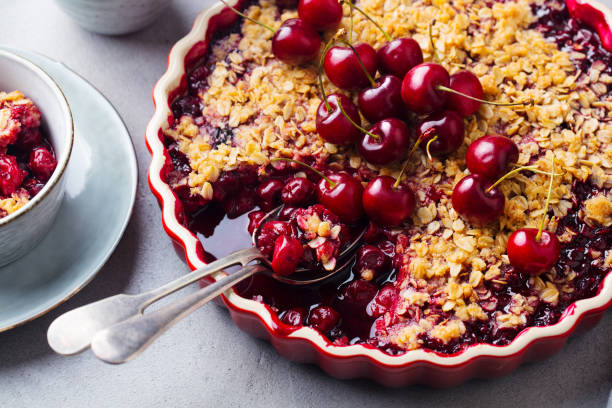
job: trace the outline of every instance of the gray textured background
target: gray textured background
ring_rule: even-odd
[[[524,366],[510,376],[492,381],[477,380],[450,390],[436,390],[420,387],[390,390],[364,380],[340,381],[330,378],[315,366],[293,364],[280,357],[268,343],[249,337],[234,326],[226,311],[213,305],[205,306],[172,329],[136,360],[122,366],[105,365],[87,353],[72,357],[58,357],[46,345],[45,332],[52,319],[71,308],[123,291],[134,293],[157,286],[184,273],[187,269],[162,229],[158,206],[146,183],[146,169],[150,158],[143,141],[144,128],[152,113],[151,89],[165,69],[168,51],[173,43],[186,34],[196,13],[211,1],[177,0],[163,19],[140,33],[117,38],[103,37],[83,31],[64,15],[52,1],[4,0],[0,2],[0,43],[40,52],[63,62],[93,83],[107,96],[121,114],[131,132],[139,161],[140,183],[134,216],[120,245],[108,263],[91,284],[64,305],[38,320],[0,335],[0,404],[6,408],[29,407],[222,407],[246,406],[261,407],[291,406],[308,407],[344,406],[356,407],[443,406],[503,407],[508,406],[571,407],[576,406],[605,407],[612,396],[612,312],[607,312],[598,328],[572,339],[560,353],[548,360]]]

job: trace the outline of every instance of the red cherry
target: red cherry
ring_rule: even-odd
[[[257,189],[256,192],[261,202],[261,207],[267,210],[271,210],[278,202],[284,185],[280,180],[273,179],[269,179],[260,184]]]
[[[300,0],[298,6],[298,14],[301,19],[315,28],[319,30],[323,31],[335,28],[339,25],[343,15],[342,5],[336,0]]]
[[[25,152],[31,150],[42,143],[43,139],[39,128],[25,128],[20,131],[17,141],[15,143],[15,147],[21,151],[21,152]]]
[[[28,166],[33,173],[41,180],[45,181],[50,178],[57,165],[57,162],[54,156],[47,148],[43,147],[39,147],[32,150],[29,159]]]
[[[9,196],[17,190],[23,182],[27,173],[20,169],[15,157],[10,155],[6,155],[0,154],[0,194],[4,196]]]
[[[448,110],[431,114],[422,120],[417,125],[417,130],[418,134],[423,134],[430,129],[435,129],[422,142],[420,145],[425,150],[428,141],[437,136],[437,139],[433,141],[429,145],[429,150],[431,154],[438,156],[443,156],[451,153],[457,150],[463,143],[465,134],[463,118],[454,111]]]
[[[299,208],[293,206],[285,205],[280,211],[278,215],[278,219],[283,221],[287,221],[291,219],[293,215],[293,213]]]
[[[363,134],[359,146],[359,152],[364,159],[373,164],[384,165],[404,157],[410,144],[411,138],[410,130],[404,122],[395,118],[388,118],[375,123],[368,131],[379,138],[377,139],[366,133]]]
[[[308,325],[317,330],[323,333],[327,333],[337,325],[340,319],[339,313],[332,308],[328,306],[319,306],[312,310],[308,319]]]
[[[364,88],[370,83],[368,78],[361,65],[355,53],[350,47],[334,46],[329,49],[324,59],[324,66],[326,74],[332,83],[342,89]],[[370,76],[374,78],[377,68],[377,59],[376,52],[373,47],[366,43],[361,43],[354,46],[355,50],[361,59]]]
[[[258,227],[262,219],[265,217],[266,213],[260,210],[256,210],[251,212],[247,215],[249,220],[248,224],[247,229],[250,235],[254,234],[253,233]]]
[[[317,109],[316,124],[316,128],[319,136],[329,143],[338,144],[345,144],[352,143],[360,137],[361,133],[343,114],[338,106],[338,102],[350,118],[356,123],[360,125],[361,121],[358,109],[348,97],[342,94],[332,94],[327,96],[327,100],[332,109],[328,111],[324,100]]]
[[[300,205],[305,205],[310,203],[314,197],[315,189],[314,183],[307,179],[302,177],[296,177],[287,181],[282,189],[281,196],[281,200],[286,204],[299,206]]]
[[[262,225],[256,238],[256,244],[262,253],[268,257],[272,256],[276,239],[281,235],[295,236],[295,234],[292,226],[288,222],[272,220]]]
[[[482,86],[478,78],[471,71],[461,70],[450,76],[450,82],[449,87],[452,89],[462,93],[481,100],[484,98],[484,94]],[[448,93],[446,103],[446,108],[456,111],[464,116],[468,116],[477,112],[482,102],[472,100],[460,95],[452,93]]]
[[[36,195],[41,191],[45,184],[34,178],[29,178],[23,183],[23,187],[27,190],[30,195],[30,197],[34,197]]]
[[[351,319],[353,317],[357,317],[363,314],[368,304],[377,295],[378,287],[374,283],[361,279],[355,279],[344,288],[341,293],[341,298],[338,307],[340,310],[344,312],[347,319]]]
[[[392,309],[397,300],[398,296],[398,291],[392,283],[387,283],[380,289],[375,297],[372,302],[368,305],[367,312],[370,315],[374,317],[382,316],[385,312]]]
[[[539,275],[548,271],[552,268],[559,258],[561,248],[560,243],[556,235],[550,232],[543,230],[539,240],[537,238],[539,229],[533,228],[524,228],[515,231],[509,238],[507,246],[507,254],[511,264],[519,270],[534,275]]]
[[[293,274],[303,254],[303,249],[302,245],[298,239],[285,235],[281,235],[275,240],[274,247],[274,251],[271,264],[273,272],[277,274],[277,275],[286,276]]]
[[[376,87],[367,88],[361,91],[358,97],[358,105],[361,112],[367,120],[373,123],[391,117],[399,118],[403,116],[405,112],[405,107],[401,97],[401,81],[398,77],[391,75],[386,75],[376,79]]]
[[[396,180],[389,176],[378,176],[369,182],[364,191],[362,200],[364,209],[369,218],[378,224],[385,226],[396,226],[402,223],[408,219],[414,210],[416,202],[414,193],[408,186],[401,184],[395,186]]]
[[[316,58],[319,52],[321,45],[321,40],[319,35],[313,27],[297,17],[285,21],[275,33],[272,39],[272,51],[276,58],[288,64],[298,65],[306,63]]]
[[[476,225],[484,225],[492,222],[498,219],[504,213],[505,197],[499,189],[493,187],[489,192],[487,190],[490,184],[486,179],[477,174],[471,174],[461,179],[456,185],[453,191],[451,199],[453,207],[457,213],[471,222]]]
[[[360,181],[349,174],[344,172],[329,174],[327,178],[336,183],[333,187],[324,177],[318,184],[317,195],[318,202],[335,214],[344,222],[350,224],[359,221],[363,215],[363,207],[362,203],[363,187]]]
[[[371,280],[376,275],[384,271],[389,265],[389,259],[378,247],[371,245],[363,245],[358,252],[355,267],[357,272],[366,280]]]
[[[418,114],[425,114],[440,110],[445,104],[447,97],[447,92],[437,89],[440,85],[449,87],[450,77],[448,72],[442,65],[435,63],[429,62],[420,64],[412,68],[405,76],[402,83],[401,95],[404,102],[408,109]]]
[[[480,138],[475,141],[468,147],[465,158],[467,167],[471,173],[478,174],[492,181],[496,180],[505,174],[508,168],[509,164],[518,162],[519,150],[516,144],[510,139],[506,137],[497,135],[488,135]]]
[[[292,308],[286,311],[281,320],[284,323],[293,326],[299,326],[303,324],[306,314],[306,309],[299,307],[295,307],[297,308]]]
[[[377,54],[379,66],[379,71],[384,74],[392,74],[402,79],[406,73],[415,66],[423,62],[423,57],[421,49],[418,43],[414,40],[410,38],[400,38],[388,42],[378,50]]]

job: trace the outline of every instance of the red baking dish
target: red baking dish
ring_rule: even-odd
[[[454,386],[472,378],[485,378],[498,377],[509,373],[524,362],[545,358],[559,351],[572,333],[593,327],[612,303],[612,272],[604,279],[596,296],[573,303],[565,312],[557,324],[544,327],[530,327],[524,330],[508,345],[475,344],[456,354],[446,355],[420,349],[394,356],[365,345],[335,346],[316,330],[308,327],[292,328],[280,322],[268,306],[239,296],[231,289],[221,297],[236,324],[244,331],[254,336],[268,339],[281,355],[293,361],[315,363],[332,376],[339,378],[352,378],[365,377],[387,386],[402,386],[418,383],[438,387]],[[156,109],[146,131],[146,142],[152,156],[149,172],[149,185],[161,204],[163,224],[167,233],[183,249],[190,268],[195,269],[204,265],[204,248],[194,234],[184,226],[182,204],[162,178],[162,173],[169,157],[163,143],[163,130],[173,122],[169,103],[186,88],[186,71],[202,58],[214,33],[236,21],[236,15],[219,2],[197,15],[191,32],[174,45],[168,59],[168,69],[155,86],[153,96]],[[596,30],[606,48],[612,50],[612,11],[600,3],[594,1],[566,0],[571,14]],[[242,0],[230,2],[237,6]]]

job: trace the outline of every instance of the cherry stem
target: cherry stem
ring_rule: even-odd
[[[354,47],[347,41],[343,39],[338,39],[338,41],[342,43],[351,48],[351,49],[357,58],[359,63],[361,67],[372,87],[376,87],[376,83],[368,71],[363,62],[360,56]]]
[[[512,170],[505,174],[485,191],[489,192],[495,187],[508,178],[513,176],[518,173],[525,170],[527,171],[554,176],[555,174],[553,174],[536,169],[538,168],[534,165],[529,166],[521,166]]]
[[[429,128],[419,135],[413,146],[409,152],[407,156],[406,161],[394,186],[397,187],[402,176],[404,172],[407,167],[412,156],[424,139],[436,133],[434,128]],[[437,138],[436,134],[432,140]],[[429,142],[428,145],[429,147]]]
[[[424,131],[426,132],[421,133],[415,142],[408,154],[405,162],[393,186],[394,188],[398,187],[401,179],[410,162],[410,159],[424,138],[428,136],[435,131],[431,128]]]
[[[425,132],[420,135],[408,153],[408,156],[406,156],[406,160],[403,165],[399,175],[395,181],[395,184],[393,184],[393,187],[396,188],[399,186],[399,183],[404,173],[408,167],[408,164],[410,164],[410,159],[425,137],[427,133]],[[426,129],[429,130],[431,129]]]
[[[549,206],[552,192],[553,182],[555,174],[555,160],[554,155],[551,161],[551,167],[550,178],[547,196],[546,200],[545,205],[544,213],[539,228],[538,232],[535,238],[537,242],[539,242],[544,228],[547,216]]]
[[[325,47],[321,56],[318,68],[318,80],[320,91],[328,113],[333,110],[327,99],[326,93],[325,92],[323,83],[322,74],[324,59],[327,53],[332,46],[335,40],[335,37],[332,37],[327,43]]]
[[[355,5],[349,0],[345,0],[346,4],[347,2],[351,8],[353,8],[363,15],[363,16],[371,22],[379,29],[386,39],[386,40],[390,42],[393,40],[392,39],[382,27],[380,24],[379,24],[370,16],[364,11]]]
[[[429,34],[429,38],[432,49],[433,55],[436,62],[440,63],[441,61],[437,52],[437,50],[434,42],[433,33],[433,25],[435,24],[436,20],[434,19],[429,26],[428,32]]]
[[[235,13],[240,16],[248,20],[265,28],[269,30],[273,33],[276,33],[276,30],[265,24],[250,17],[243,13],[239,11],[235,8],[229,5],[226,1],[222,0],[220,0],[223,4]]]
[[[341,112],[349,122],[359,130],[364,133],[365,133],[370,136],[376,140],[380,137],[370,132],[353,121],[343,108],[339,97],[337,100],[337,104]]]
[[[442,85],[438,85],[436,89],[462,96],[468,99],[491,105],[500,106],[511,106],[528,105],[532,105],[534,101],[509,103],[489,101],[473,97],[448,87]]]
[[[536,168],[533,168],[528,170],[534,173],[549,175],[552,173],[544,171],[543,171]],[[512,163],[511,166],[518,168],[518,167],[522,167],[521,165],[514,163]],[[562,173],[556,173],[553,175],[558,176],[560,176],[564,174]]]
[[[325,180],[333,188],[337,187],[337,183],[333,181],[326,176],[320,171],[309,165],[301,161],[295,159],[279,157],[278,158],[274,158],[270,159],[271,162],[275,162],[282,161],[292,162],[298,164],[307,168],[315,173]]]
[[[433,160],[433,158],[430,152],[430,146],[434,141],[438,139],[438,135],[436,135],[431,139],[429,140],[426,146],[426,151],[429,161],[432,162]]]

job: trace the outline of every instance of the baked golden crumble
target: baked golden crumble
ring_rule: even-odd
[[[576,274],[570,270],[553,270],[541,276],[527,278],[534,295],[512,294],[504,310],[497,310],[497,301],[490,288],[508,286],[506,244],[511,233],[520,227],[537,227],[545,212],[548,178],[547,174],[523,173],[499,185],[506,198],[505,213],[497,223],[479,228],[462,219],[452,207],[450,197],[455,184],[468,173],[464,158],[468,144],[487,134],[504,134],[520,146],[518,165],[535,165],[541,170],[550,171],[553,159],[563,175],[554,178],[550,205],[554,216],[547,223],[548,230],[557,231],[558,223],[577,202],[572,189],[576,181],[589,182],[603,191],[581,204],[586,221],[596,227],[612,225],[612,148],[612,98],[609,90],[612,80],[603,61],[595,61],[585,73],[577,69],[573,61],[582,56],[563,51],[532,27],[537,18],[532,11],[533,0],[494,2],[475,0],[442,1],[362,0],[357,4],[394,38],[412,37],[420,44],[425,61],[433,60],[433,52],[428,35],[429,24],[434,20],[433,33],[439,57],[450,73],[467,68],[480,78],[486,99],[505,102],[534,101],[526,106],[500,107],[483,104],[477,114],[465,119],[466,135],[464,146],[444,160],[429,161],[424,153],[417,151],[407,179],[417,193],[418,204],[411,223],[394,230],[398,300],[376,325],[376,337],[405,350],[423,347],[424,335],[446,345],[466,335],[466,325],[478,322],[494,325],[498,330],[523,328],[531,323],[535,311],[541,303],[556,306],[562,293],[571,293]],[[270,31],[244,20],[238,33],[232,33],[213,44],[206,64],[212,68],[205,87],[198,95],[206,125],[186,114],[164,132],[186,156],[192,171],[174,185],[188,185],[192,194],[211,201],[215,183],[221,174],[246,165],[255,165],[263,176],[271,157],[312,158],[329,166],[354,168],[364,183],[378,174],[398,177],[402,163],[381,167],[366,163],[353,148],[327,143],[316,134],[315,115],[321,101],[317,86],[317,66],[289,66],[272,57]],[[277,29],[284,20],[298,16],[294,9],[280,12],[273,1],[263,0],[246,8],[247,15]],[[355,13],[353,42],[366,42],[378,49],[386,40],[379,30],[361,15]],[[231,138],[219,142],[213,133],[218,129],[229,129]],[[430,185],[440,192],[439,200],[430,199]],[[332,93],[338,90],[324,77],[325,89]],[[574,236],[569,232],[560,235],[561,242],[569,242]],[[349,29],[348,7],[341,28]],[[610,247],[603,256],[610,263]]]

